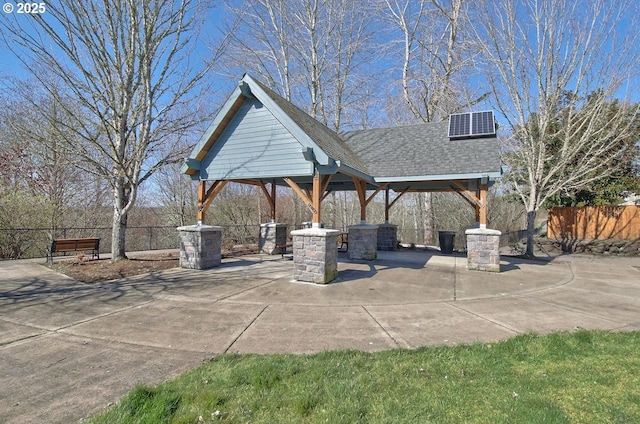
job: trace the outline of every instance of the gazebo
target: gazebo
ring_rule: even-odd
[[[349,228],[349,255],[351,259],[373,260],[379,248],[395,248],[397,237],[396,227],[389,220],[389,210],[402,195],[409,192],[450,191],[460,193],[475,209],[478,228],[467,232],[470,269],[499,270],[497,247],[498,232],[486,228],[488,186],[502,173],[492,111],[454,115],[446,122],[336,133],[246,73],[185,162],[183,172],[199,182],[197,225],[179,228],[182,235],[181,266],[193,268],[206,268],[220,264],[219,227],[204,225],[206,209],[229,181],[259,186],[267,199],[271,209],[271,222],[262,225],[261,234],[272,248],[270,253],[279,253],[273,247],[281,245],[286,237],[286,226],[276,223],[277,186],[289,186],[306,204],[312,216],[312,228],[293,231],[294,279],[326,284],[337,276],[337,256],[336,247],[339,231],[321,227],[321,202],[331,191],[356,191],[360,205],[360,223]],[[379,226],[367,222],[366,206],[382,191],[385,199],[385,222]],[[492,240],[491,251],[487,250],[487,236]],[[476,253],[475,245],[482,246]]]

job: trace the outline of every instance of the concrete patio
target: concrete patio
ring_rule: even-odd
[[[156,384],[199,365],[203,360],[225,352],[273,353],[277,352],[310,353],[326,350],[350,348],[368,351],[436,345],[496,341],[529,331],[542,333],[580,328],[628,331],[640,330],[640,266],[637,258],[615,258],[563,255],[545,263],[503,257],[501,274],[466,270],[466,256],[442,255],[435,251],[407,251],[399,252],[378,252],[378,260],[364,263],[340,259],[338,281],[328,285],[291,282],[293,261],[277,256],[255,255],[222,260],[222,267],[204,271],[176,269],[89,286],[43,267],[44,260],[5,261],[0,264],[0,423],[70,423],[94,414],[116,401],[138,383]]]

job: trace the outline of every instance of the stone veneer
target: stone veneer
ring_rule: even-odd
[[[348,227],[349,255],[349,259],[362,260],[374,260],[377,258],[378,232],[378,225],[359,224]]]
[[[337,265],[338,261],[337,248],[338,235],[341,233],[337,230],[315,228],[292,231],[293,243],[294,280],[322,284],[327,284],[336,278],[338,273]]]
[[[282,248],[276,247],[285,245],[287,242],[287,224],[281,223],[264,223],[260,225],[260,230],[258,242],[258,252],[265,253],[271,255],[284,253]]]
[[[199,225],[186,226],[178,227],[180,238],[180,267],[190,269],[198,269],[202,270],[216,267],[221,265],[221,251],[222,227],[217,226]]]
[[[384,251],[396,251],[398,243],[397,234],[397,225],[385,223],[378,225],[377,238],[377,250]]]
[[[494,272],[500,272],[500,262],[499,243],[501,232],[497,230],[486,229],[482,228],[470,229],[465,231],[467,242],[467,268],[470,270],[476,270]]]

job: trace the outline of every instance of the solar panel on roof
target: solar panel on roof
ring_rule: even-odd
[[[472,113],[472,124],[471,135],[480,135],[495,134],[495,123],[493,113],[493,111],[485,111],[481,112],[476,112]]]
[[[454,137],[465,136],[469,135],[470,127],[470,113],[465,113],[463,114],[451,114],[449,122],[449,137]]]
[[[450,115],[449,126],[449,137],[453,138],[474,137],[491,135],[495,135],[496,131],[496,128],[493,111],[484,111],[480,112],[454,114]]]

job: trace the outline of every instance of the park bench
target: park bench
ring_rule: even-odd
[[[293,243],[287,243],[285,244],[280,244],[275,246],[277,247],[275,248],[280,249],[281,257],[284,258],[284,255],[287,254],[287,250],[293,247]]]
[[[56,253],[83,252],[92,252],[92,259],[96,258],[99,259],[99,250],[100,238],[78,238],[76,239],[53,239],[51,245],[47,252],[47,262],[53,262],[53,257]]]
[[[338,244],[340,245],[339,250],[343,252],[347,252],[348,250],[348,234],[347,232],[343,232],[339,234]]]

